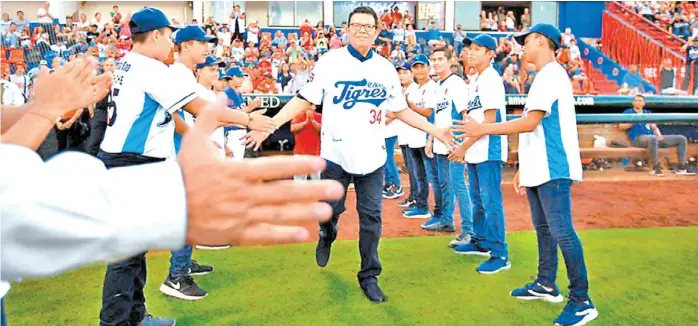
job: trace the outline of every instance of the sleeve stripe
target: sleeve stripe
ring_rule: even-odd
[[[183,105],[179,105],[183,102],[187,102],[184,105],[185,105],[189,102],[193,100],[195,98],[189,98],[196,94],[195,92],[192,92],[170,106],[167,110],[169,112],[174,111],[171,109],[175,108],[179,109]]]

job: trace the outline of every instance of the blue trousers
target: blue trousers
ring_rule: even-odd
[[[192,264],[192,246],[185,245],[183,248],[175,251],[171,251],[170,266],[169,270],[170,276],[175,277],[184,277],[189,275],[189,270]]]
[[[425,155],[424,154],[423,158],[426,174],[428,182],[432,187],[435,204],[433,214],[434,218],[439,218],[442,216],[443,206],[443,200],[441,192],[441,184],[439,180],[439,175],[435,158],[430,158]]]
[[[446,155],[435,154],[434,160],[437,170],[438,178],[442,201],[442,214],[439,216],[442,223],[454,225],[453,215],[454,211],[454,194],[452,190],[450,176],[450,162]]]
[[[490,250],[493,257],[508,257],[508,247],[505,238],[505,219],[501,186],[502,170],[502,161],[487,161],[479,164],[467,164],[472,206],[474,230],[473,241],[482,248]]]
[[[428,206],[429,184],[427,180],[426,169],[424,163],[424,156],[425,158],[424,148],[412,148],[406,147],[405,151],[406,153],[406,161],[409,162],[408,169],[408,173],[410,174],[411,186],[410,193],[412,199],[416,201],[416,205],[419,209],[428,210]]]
[[[4,298],[0,300],[0,326],[7,326],[8,324],[6,317],[4,305]]]
[[[572,181],[568,179],[560,179],[551,181],[536,187],[527,188],[527,195],[530,205],[532,220],[537,235],[539,256],[537,282],[543,285],[550,286],[555,284],[558,264],[557,246],[561,249],[567,270],[567,275],[570,283],[569,288],[569,295],[570,299],[578,302],[588,300],[588,278],[582,245],[573,225],[571,213],[571,189]]]
[[[399,187],[401,186],[398,169],[394,157],[394,153],[397,141],[397,136],[393,136],[395,137],[385,138],[385,143],[387,155],[386,163],[385,165],[384,184],[393,184]]]
[[[454,197],[454,208],[456,201],[458,204],[459,212],[461,219],[461,234],[473,234],[473,219],[471,209],[471,200],[469,191],[465,179],[465,164],[463,163],[449,161],[450,186]]]

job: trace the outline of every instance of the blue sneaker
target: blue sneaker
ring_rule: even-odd
[[[584,325],[598,317],[598,312],[590,300],[581,302],[577,302],[570,299],[562,312],[555,320],[555,325],[568,326],[579,326]]]
[[[172,326],[176,325],[176,321],[174,319],[166,318],[156,318],[149,314],[145,314],[144,319],[137,325],[140,326]]]
[[[403,215],[405,218],[414,219],[427,219],[431,217],[431,215],[428,209],[420,209],[416,207],[414,208],[404,212]]]
[[[469,243],[462,245],[458,245],[454,248],[454,252],[458,254],[465,255],[472,255],[486,257],[490,258],[490,251],[481,248],[475,244],[473,243]]]
[[[393,189],[394,194],[398,197],[400,197],[404,195],[404,192],[402,187],[401,186],[397,186],[395,185]]]
[[[440,222],[440,218],[436,216],[432,215],[431,218],[421,225],[421,228],[425,229],[430,226]]]
[[[505,257],[492,257],[477,267],[476,271],[482,274],[494,274],[498,272],[503,270],[507,270],[511,268],[511,265],[509,259]]]
[[[425,226],[424,229],[428,231],[441,232],[448,232],[450,233],[455,232],[455,225],[453,224],[447,224],[440,221],[439,222]]]
[[[518,299],[525,300],[542,300],[547,301],[553,303],[561,303],[564,299],[556,285],[554,285],[552,289],[548,289],[544,287],[540,284],[536,282],[532,282],[520,288],[514,289],[510,294],[514,297]]]

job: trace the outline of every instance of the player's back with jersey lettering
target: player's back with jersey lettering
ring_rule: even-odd
[[[533,132],[519,134],[520,185],[527,187],[535,187],[552,180],[565,179],[576,181],[582,181],[582,170],[573,93],[569,78],[564,68],[555,61],[547,64],[537,73],[529,92],[524,112],[524,116],[533,110],[544,111],[545,116]]]
[[[340,165],[347,172],[357,174],[365,174],[373,172],[385,164],[386,154],[384,138],[385,134],[385,111],[403,111],[407,106],[396,70],[388,60],[371,51],[365,58],[354,49],[348,46],[343,48],[332,50],[326,54],[318,61],[308,84],[298,94],[315,105],[323,104],[323,121],[321,135],[321,157]]]
[[[437,92],[437,100],[435,110],[435,126],[440,128],[452,127],[454,118],[462,120],[461,113],[467,109],[468,99],[468,87],[464,80],[455,74],[450,74],[446,79],[439,82]],[[434,138],[433,153],[444,155],[450,154],[448,148],[438,140]]]
[[[163,63],[159,61],[134,52],[128,52],[119,62],[114,73],[114,80],[112,88],[113,105],[111,115],[101,148],[106,153],[132,153],[155,158],[169,158],[174,151],[174,123],[171,118],[173,114],[196,97],[195,85],[188,81],[183,81],[172,73],[170,69]]]

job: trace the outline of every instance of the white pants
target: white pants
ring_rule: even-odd
[[[226,135],[226,146],[232,150],[233,154],[233,160],[241,160],[244,158],[245,150],[245,145],[241,143],[240,139],[248,132],[244,129],[240,129],[236,130],[229,131]]]

